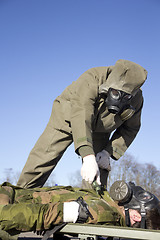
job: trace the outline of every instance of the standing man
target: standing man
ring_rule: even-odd
[[[137,64],[127,60],[118,60],[114,66],[104,67],[98,67],[90,69],[81,75],[78,80],[74,82],[65,89],[60,96],[57,97],[54,102],[51,116],[47,126],[43,133],[40,137],[32,150],[24,167],[17,185],[26,188],[42,187],[67,148],[74,141],[75,152],[82,157],[83,162],[81,170],[82,179],[91,183],[95,180],[100,184],[106,185],[107,177],[110,170],[110,157],[117,161],[123,155],[134,139],[140,128],[141,120],[141,113],[143,102],[142,90],[140,88],[147,78],[147,72],[144,68]]]

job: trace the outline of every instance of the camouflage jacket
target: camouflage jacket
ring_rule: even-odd
[[[0,187],[0,226],[2,230],[7,231],[33,231],[46,230],[51,228],[55,225],[63,223],[63,203],[66,202],[75,200],[79,197],[82,196],[87,203],[90,211],[94,219],[88,218],[87,223],[115,225],[121,226],[125,225],[123,216],[117,204],[112,200],[107,191],[106,190],[101,198],[93,189],[89,190],[77,188],[73,188],[70,186],[65,187],[59,186],[52,187],[48,188],[43,188],[25,189],[14,186],[9,183],[5,182]]]

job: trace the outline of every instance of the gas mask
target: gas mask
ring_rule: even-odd
[[[134,209],[139,211],[141,215],[141,228],[146,228],[146,210],[150,210],[154,208],[158,208],[158,211],[160,211],[159,206],[158,207],[160,201],[158,199],[155,195],[149,192],[144,190],[143,188],[139,186],[135,186],[135,184],[131,182],[128,183],[128,184],[123,181],[117,181],[115,182],[114,182],[110,189],[110,195],[113,199],[114,200],[119,202],[119,205],[124,206],[125,213],[125,217],[126,225],[130,227],[130,222],[129,209]]]
[[[132,97],[132,95],[122,91],[111,88],[109,88],[105,102],[109,112],[115,114],[121,114],[124,110],[128,108],[132,108],[132,106],[130,104]]]

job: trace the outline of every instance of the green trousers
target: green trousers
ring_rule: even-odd
[[[45,183],[54,168],[62,156],[68,146],[73,142],[72,137],[72,135],[62,131],[56,129],[50,126],[50,122],[45,129],[45,130],[38,140],[31,152],[25,165],[23,169],[20,177],[18,181],[17,185],[21,187],[27,188],[42,187]]]

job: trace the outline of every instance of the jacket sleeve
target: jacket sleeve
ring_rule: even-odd
[[[119,128],[117,128],[107,146],[106,149],[111,155],[112,158],[116,160],[117,160],[122,156],[123,156],[125,152],[135,138],[140,128],[141,124],[141,115],[143,103],[143,99],[142,94],[139,98],[139,99],[138,103],[136,107],[136,111],[132,117],[124,122]]]
[[[92,135],[92,122],[94,114],[94,105],[96,100],[98,96],[98,87],[99,79],[98,72],[94,69],[90,69],[80,76],[80,77],[75,83],[75,85],[74,92],[72,92],[71,103],[71,123],[73,138],[74,143],[75,147],[75,150],[78,154],[78,148],[82,147],[83,146],[87,146],[90,152],[90,154],[94,154],[93,148]]]
[[[58,202],[57,203],[43,204],[27,204],[23,203],[13,204],[8,204],[1,208],[0,215],[0,221],[1,229],[5,231],[13,230],[26,231],[33,231],[46,230],[53,226],[53,225],[62,223],[63,222],[62,203]]]

